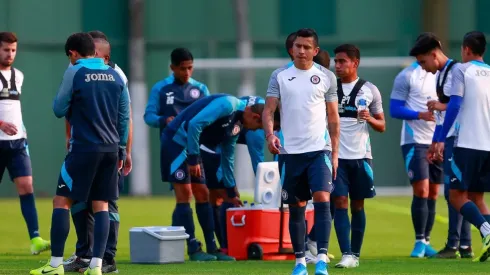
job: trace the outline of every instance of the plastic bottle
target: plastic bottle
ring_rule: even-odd
[[[359,98],[358,105],[358,113],[361,111],[366,110],[367,110],[367,104],[366,99],[362,98],[360,100]],[[360,118],[358,114],[358,124],[359,123],[364,123],[365,121],[365,120]]]

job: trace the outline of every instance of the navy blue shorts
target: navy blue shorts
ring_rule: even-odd
[[[451,162],[453,154],[453,150],[455,137],[448,137],[450,138],[446,138],[444,150],[444,154],[443,158],[444,158],[443,164],[444,176],[444,184],[445,186],[444,191],[444,195],[447,200],[449,199],[450,180],[451,172]]]
[[[212,153],[205,151],[201,149],[201,155],[203,167],[206,172],[206,184],[209,189],[226,189],[222,180],[221,159],[221,154]]]
[[[0,141],[0,180],[2,180],[5,169],[7,169],[9,173],[10,178],[12,181],[16,178],[26,176],[32,176],[32,168],[29,153],[27,141],[26,139],[19,139],[17,140],[6,140]]]
[[[201,177],[197,178],[197,177],[190,176],[189,170],[187,162],[187,151],[185,147],[174,141],[170,138],[164,133],[161,137],[160,165],[161,171],[161,177],[163,182],[175,183],[179,184],[198,183],[206,184],[205,170],[202,164],[202,161],[200,161],[201,173]]]
[[[374,187],[372,164],[372,159],[360,159],[356,160],[344,159],[339,159],[339,165],[337,171],[337,176],[334,182],[335,189],[332,193],[332,196],[337,197],[343,196],[347,197],[349,195],[350,199],[355,200],[361,200],[375,197],[376,193]]]
[[[490,192],[490,152],[486,151],[455,147],[453,150],[453,156],[451,161],[451,165],[450,188],[463,191],[474,192]]]
[[[279,155],[279,166],[281,171],[282,191],[281,195],[284,203],[289,204],[295,204],[301,201],[307,201],[312,199],[312,194],[318,191],[325,191],[331,193],[334,188],[332,181],[332,177],[331,152],[326,150],[297,154],[283,154]]]
[[[433,184],[443,184],[443,168],[441,163],[430,164],[427,159],[426,155],[430,145],[420,144],[406,144],[402,146],[402,151],[404,158],[405,162],[405,166],[407,174],[411,183],[422,180],[429,179],[429,182]]]
[[[119,195],[118,188],[118,152],[113,152],[109,153],[105,152],[70,152],[66,157],[61,169],[57,188],[56,195],[70,198],[74,201],[87,202],[88,200],[103,201],[117,200]]]

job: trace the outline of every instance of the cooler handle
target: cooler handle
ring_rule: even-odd
[[[241,220],[241,222],[237,223],[236,224],[234,217],[235,219],[235,215],[234,214],[231,218],[231,224],[236,227],[241,227],[245,225],[245,223],[246,215],[242,215]]]
[[[155,238],[162,241],[168,241],[177,240],[188,239],[189,237],[189,235],[185,233],[184,235],[176,236],[162,236],[156,233],[145,228],[143,228],[142,231]]]

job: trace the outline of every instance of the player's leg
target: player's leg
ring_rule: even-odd
[[[480,255],[473,260],[476,261],[486,261],[490,254],[490,223],[486,220],[485,215],[488,217],[489,212],[483,199],[483,193],[486,189],[488,182],[489,178],[484,177],[483,170],[488,175],[490,167],[490,158],[487,160],[486,152],[463,148],[454,148],[453,158],[451,166],[450,193],[450,199],[451,205],[463,215],[463,218],[472,223],[475,227],[479,229],[483,238],[483,246]],[[474,201],[470,200],[468,192],[472,192],[471,197]]]
[[[472,248],[471,224],[460,215],[462,219],[462,222],[460,232],[459,253],[462,259],[463,258],[473,258],[474,254]]]
[[[103,259],[102,268],[102,273],[116,273],[118,272],[115,260],[116,255],[118,238],[120,219],[117,202],[116,200],[108,200],[109,220],[110,222],[109,227],[109,233],[106,247]],[[122,175],[118,175],[118,181],[120,186],[120,182],[125,179]],[[121,190],[120,187],[117,189]]]
[[[430,235],[435,221],[436,209],[436,202],[438,197],[441,184],[443,184],[443,167],[442,163],[433,163],[429,165],[429,194],[427,202],[428,214],[427,222],[425,232],[426,247],[425,256],[430,257],[436,256],[437,252],[430,244]]]
[[[220,214],[221,207],[223,203],[223,198],[220,193],[219,190],[213,189],[209,189],[209,187],[208,186],[209,192],[209,200],[213,210],[213,217],[214,221],[215,235],[221,248],[223,248],[224,242],[222,234],[222,224]],[[206,181],[208,180],[207,178]]]
[[[307,169],[309,188],[313,197],[315,213],[314,214],[316,230],[318,255],[315,270],[315,275],[323,275],[328,274],[327,269],[327,254],[332,222],[330,207],[330,195],[334,188],[332,176],[331,151],[319,151],[317,152],[312,152],[305,155],[309,159],[305,162],[309,165]],[[307,194],[301,194],[305,197],[301,199],[307,200]]]
[[[423,258],[425,255],[426,244],[425,243],[425,233],[428,217],[428,204],[427,204],[429,193],[429,165],[425,154],[426,150],[424,145],[414,144],[407,144],[402,146],[402,150],[404,157],[406,170],[413,190],[413,198],[411,206],[411,211],[412,221],[415,233],[415,244],[410,256],[418,258]]]
[[[65,261],[63,263],[65,272],[78,272],[80,269],[88,267],[92,255],[93,233],[93,225],[94,221],[91,209],[91,204],[84,202],[74,202],[70,209],[71,215],[77,238],[75,253]]]
[[[50,242],[44,240],[40,237],[37,211],[35,201],[33,186],[31,162],[28,149],[27,141],[24,139],[9,141],[11,149],[5,152],[7,155],[7,166],[11,179],[15,183],[20,200],[21,211],[26,223],[31,243],[31,253],[35,255],[50,248]]]

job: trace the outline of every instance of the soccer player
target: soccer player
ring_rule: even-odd
[[[294,66],[280,68],[274,71],[271,76],[267,93],[265,109],[263,115],[263,124],[269,151],[274,154],[279,154],[279,164],[281,173],[283,202],[289,205],[290,218],[289,223],[289,230],[296,258],[296,262],[292,275],[307,275],[305,255],[305,210],[307,201],[313,197],[315,210],[315,227],[318,252],[318,260],[316,264],[316,275],[328,274],[327,269],[327,252],[331,226],[330,201],[330,193],[333,189],[332,178],[335,178],[338,161],[339,129],[339,117],[337,107],[336,79],[332,72],[314,63],[313,58],[318,52],[318,37],[315,31],[311,29],[299,29],[293,46]],[[285,141],[282,146],[278,137],[273,134],[273,115],[280,102],[281,130]]]
[[[483,262],[490,256],[490,212],[484,200],[484,192],[490,192],[490,142],[488,138],[490,134],[490,66],[482,61],[486,48],[486,42],[485,35],[477,30],[465,34],[461,49],[461,53],[463,64],[456,64],[452,72],[452,82],[449,102],[447,108],[444,123],[436,140],[436,155],[442,155],[444,150],[444,143],[453,124],[458,116],[459,127],[457,137],[454,143],[453,154],[451,158],[451,170],[449,198],[451,205],[462,214],[463,218],[467,220],[480,230],[483,240],[481,254],[473,260]]]
[[[6,168],[8,170],[11,180],[15,183],[20,200],[21,211],[26,223],[31,242],[30,249],[32,254],[37,254],[50,249],[50,242],[42,239],[39,232],[38,218],[34,195],[31,162],[29,154],[27,139],[27,134],[23,122],[20,99],[24,76],[22,72],[12,66],[15,60],[17,52],[17,38],[15,34],[10,32],[0,32],[0,157],[0,181]]]
[[[125,148],[128,136],[130,111],[129,110],[129,96],[127,87],[117,72],[105,64],[102,58],[95,58],[95,46],[92,37],[86,33],[75,33],[68,38],[65,45],[65,52],[74,65],[66,70],[60,87],[53,104],[53,110],[56,116],[68,119],[72,128],[71,145],[60,172],[56,195],[53,201],[53,210],[51,230],[52,242],[52,258],[45,266],[31,271],[31,275],[50,274],[64,274],[63,259],[64,246],[69,233],[69,209],[74,201],[87,201],[91,198],[95,221],[94,226],[94,239],[93,256],[88,269],[83,273],[89,275],[102,274],[101,267],[109,231],[109,222],[108,201],[117,199],[118,195],[117,176],[118,171],[122,166],[126,153]]]
[[[205,174],[200,155],[200,144],[205,144],[209,148],[220,147],[222,179],[226,190],[224,200],[236,206],[242,205],[237,191],[233,173],[234,165],[234,149],[242,128],[253,130],[261,128],[261,112],[264,105],[257,103],[248,107],[245,102],[233,96],[224,94],[215,94],[198,100],[178,114],[164,129],[161,138],[161,171],[162,181],[172,183],[174,187],[177,201],[176,209],[172,217],[174,226],[183,226],[190,237],[187,239],[188,253],[192,258],[195,253],[203,253],[195,238],[194,225],[190,203],[194,187],[191,184],[191,177],[198,179],[200,183],[205,183]],[[213,215],[211,207],[206,207],[206,220],[201,220],[202,216],[198,213],[198,217],[202,225],[207,222],[206,226],[201,226],[211,230],[203,232],[212,236],[205,236],[206,240],[212,239],[212,243],[207,244],[208,255],[213,257],[205,260],[225,259],[226,255],[218,250],[214,241],[214,226]],[[209,204],[206,191],[204,198],[200,193],[194,193],[195,199],[199,199],[196,206],[200,207],[199,201]]]
[[[338,79],[337,88],[339,117],[340,115],[340,133],[339,166],[337,170],[337,177],[334,181],[335,188],[332,196],[335,207],[335,229],[341,251],[343,255],[341,261],[334,266],[338,268],[353,268],[359,266],[359,260],[366,224],[366,217],[364,209],[364,200],[375,197],[376,193],[374,188],[372,164],[372,156],[369,133],[369,126],[378,132],[385,132],[385,120],[382,105],[382,99],[378,88],[373,84],[358,77],[357,71],[360,61],[360,50],[353,44],[344,44],[335,48],[335,69]],[[351,200],[350,204],[352,220],[352,228],[349,219],[348,212],[349,196]]]
[[[87,268],[92,254],[93,236],[93,227],[94,217],[89,203],[83,202],[74,202],[71,208],[71,213],[73,222],[77,235],[76,251],[72,256],[63,263],[66,272],[77,272],[81,269]],[[119,225],[120,221],[117,202],[110,199],[109,206],[110,230],[102,265],[102,272],[105,273],[117,272],[117,267],[114,259],[116,255]],[[123,71],[116,64],[110,60],[111,47],[104,33],[97,31],[92,31],[88,33],[94,40],[96,51],[96,57],[104,59],[104,63],[117,71],[127,87],[127,78]],[[123,165],[123,169],[118,172],[118,179],[119,193],[124,185],[124,178],[130,173],[132,166],[131,158],[132,136],[132,129],[131,106],[130,108],[129,132],[126,150],[126,159]],[[71,133],[71,128],[67,120],[67,130],[68,150],[69,148]]]
[[[150,97],[145,110],[144,118],[145,122],[148,126],[160,129],[160,137],[167,125],[183,110],[199,99],[210,95],[209,91],[206,85],[191,78],[193,71],[193,55],[188,49],[182,48],[175,48],[171,54],[171,63],[170,67],[173,73],[172,75],[156,83],[151,90]],[[215,260],[219,257],[227,258],[229,257],[221,253],[217,253],[217,248],[214,236],[214,229],[213,210],[209,201],[209,192],[202,178],[191,177],[190,179],[192,192],[196,200],[196,213],[204,234],[207,249],[215,254],[211,255],[202,251],[200,242],[196,239],[188,239],[188,253],[192,261],[210,261]],[[170,187],[175,190],[175,194],[177,203],[172,216],[172,224],[176,224],[177,217],[187,210],[186,206],[182,206],[181,201],[187,201],[186,192],[187,185],[173,184]],[[183,179],[176,178],[179,182]]]
[[[400,72],[395,79],[390,101],[390,117],[403,120],[401,134],[401,148],[405,163],[406,171],[413,189],[413,198],[411,208],[411,212],[416,241],[410,256],[418,258],[430,257],[438,252],[430,246],[430,234],[434,223],[436,203],[440,184],[442,180],[442,164],[438,162],[429,163],[426,157],[435,129],[435,119],[433,113],[427,109],[427,102],[437,98],[436,87],[436,79],[435,75],[424,70],[417,61]]]
[[[206,184],[209,190],[210,201],[213,206],[213,210],[215,226],[215,233],[223,253],[227,255],[228,241],[227,243],[226,213],[227,209],[234,207],[234,204],[228,201],[223,201],[226,196],[226,190],[222,179],[220,148],[210,148],[202,143],[200,149],[204,169],[206,172]],[[259,163],[264,161],[264,148],[265,142],[263,129],[251,130],[244,129],[240,132],[237,143],[247,145],[254,173],[255,174]],[[246,96],[239,98],[248,106],[253,106],[258,107],[263,105],[265,101],[262,97],[254,96]],[[276,121],[274,129],[279,131],[279,112],[276,112],[274,117]],[[262,110],[257,110],[258,113],[262,113]]]
[[[415,57],[423,69],[437,75],[437,92],[438,100],[432,100],[427,103],[430,111],[436,111],[437,124],[433,139],[433,143],[429,149],[428,156],[431,161],[439,161],[434,154],[435,145],[435,141],[442,127],[442,122],[449,99],[452,81],[452,77],[453,71],[457,62],[447,57],[442,50],[440,40],[432,33],[425,33],[420,36],[411,50],[410,55]],[[456,124],[454,124],[448,134],[445,144],[443,163],[444,169],[444,195],[448,203],[449,223],[448,238],[445,247],[432,257],[441,258],[473,258],[473,253],[471,247],[471,230],[470,223],[462,219],[462,217],[451,205],[449,201],[449,191],[451,164],[449,160],[452,156],[453,145],[456,134]]]

